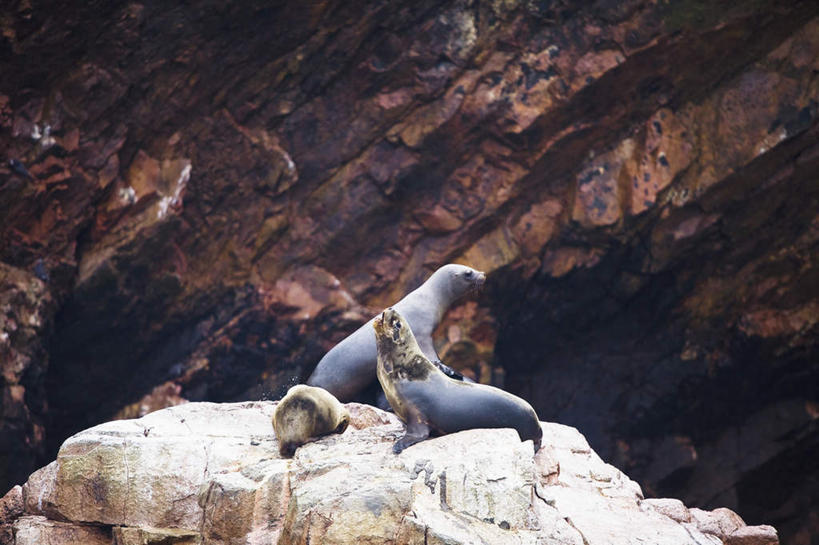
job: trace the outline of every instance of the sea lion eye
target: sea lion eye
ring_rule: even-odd
[[[465,277],[467,278],[471,278],[473,274],[473,271],[471,270],[467,270],[464,274]]]

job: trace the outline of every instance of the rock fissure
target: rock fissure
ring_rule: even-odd
[[[443,511],[449,511],[450,509],[447,504],[446,471],[442,471],[438,476],[439,496],[440,502],[440,506]]]
[[[575,531],[582,541],[583,545],[591,545],[584,535],[582,531],[573,523],[570,517],[565,517],[563,520]]]
[[[125,471],[125,486],[126,492],[122,499],[122,511],[124,520],[129,520],[129,515],[128,504],[131,497],[131,479],[128,461],[128,443],[127,439],[122,441],[122,460]]]
[[[702,542],[698,537],[693,534],[686,524],[682,524],[683,527],[694,542],[698,545],[711,545],[708,543]]]

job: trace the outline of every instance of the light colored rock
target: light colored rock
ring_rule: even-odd
[[[202,538],[198,533],[188,531],[173,529],[151,529],[120,527],[113,528],[113,545],[200,545],[202,542]]]
[[[59,519],[59,514],[54,509],[52,504],[50,503],[55,493],[54,488],[56,481],[57,462],[55,461],[32,473],[29,478],[22,488],[25,512],[29,514],[37,515],[54,516]]]
[[[14,524],[14,545],[112,545],[112,537],[110,529],[102,528],[97,526],[53,521],[41,516],[25,516],[18,519]]]
[[[636,502],[625,497],[609,498],[580,489],[555,486],[544,490],[542,497],[556,508],[566,519],[569,524],[581,533],[587,545],[610,545],[636,543],[642,541],[658,544],[688,544],[693,545],[710,542],[707,538],[696,529],[688,529],[659,513],[638,511]]]
[[[641,506],[646,509],[651,509],[672,519],[678,522],[691,522],[691,516],[689,511],[680,500],[671,498],[652,498],[641,501]]]
[[[288,460],[268,460],[236,472],[218,474],[200,491],[198,504],[204,511],[204,522],[201,529],[202,535],[209,543],[275,543],[278,538],[281,522],[289,499]]]
[[[373,406],[359,403],[347,403],[346,406],[350,413],[350,421],[349,426],[355,429],[364,429],[369,427],[386,425],[401,426],[399,418],[393,413],[380,410]]]
[[[271,422],[275,402],[232,404],[191,403],[165,409],[136,420],[110,422],[79,433],[64,443],[56,461],[33,474],[20,494],[27,513],[69,520],[60,524],[41,516],[23,516],[14,523],[16,545],[77,543],[87,535],[88,542],[121,545],[180,544],[244,545],[321,543],[326,544],[389,544],[610,545],[637,543],[719,545],[720,535],[736,536],[736,545],[769,545],[764,530],[746,529],[739,518],[729,510],[697,511],[687,523],[687,509],[677,500],[643,500],[640,487],[617,469],[601,460],[575,428],[544,422],[543,448],[534,456],[531,441],[522,442],[512,429],[472,430],[426,440],[396,455],[390,449],[404,428],[395,416],[366,405],[348,404],[352,425],[342,434],[332,435],[299,447],[291,460],[280,458]],[[112,535],[98,525],[114,526]]]
[[[543,464],[548,459],[559,467],[559,473],[556,484],[561,486],[585,491],[611,498],[621,497],[636,503],[644,497],[639,485],[613,466],[604,462],[591,448],[585,438],[577,429],[557,424],[542,423],[543,434],[542,444],[550,446],[547,453],[538,453],[536,460]],[[541,467],[541,473],[554,471],[549,467]],[[551,453],[547,459],[546,454]]]
[[[725,539],[725,545],[775,545],[779,543],[777,531],[774,527],[767,525],[760,525],[756,526],[747,526],[738,528]]]
[[[535,463],[537,474],[537,481],[542,485],[553,485],[559,483],[560,465],[551,448],[541,448],[535,455]]]
[[[724,540],[736,530],[745,526],[745,524],[741,517],[731,510],[726,508],[718,508],[708,512],[698,508],[691,508],[689,511],[693,523],[704,533],[714,535]]]
[[[402,454],[399,458],[404,462],[407,473],[413,476],[413,506],[422,503],[431,504],[442,510],[502,526],[528,529],[535,476],[533,458],[533,448],[530,442],[520,442],[516,432],[508,428],[488,433],[484,430],[470,430],[462,432],[456,436],[448,436],[422,442],[414,449]]]
[[[112,421],[89,429],[66,440],[59,451],[57,463],[40,471],[26,496],[28,512],[52,514],[74,521],[153,528],[175,528],[199,531],[204,511],[198,504],[198,492],[215,474],[233,471],[270,457],[275,444],[271,422],[273,403],[225,405],[201,403],[190,409],[183,405],[152,413],[137,420]]]
[[[388,542],[405,513],[410,510],[411,482],[408,475],[397,479],[394,473],[386,471],[378,471],[378,466],[352,463],[345,467],[341,466],[311,478],[304,475],[306,480],[294,486],[283,532],[283,543],[301,543],[314,540],[319,543],[330,544],[355,543],[372,545]]]

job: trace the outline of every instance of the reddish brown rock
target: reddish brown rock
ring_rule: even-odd
[[[118,419],[138,418],[154,411],[164,408],[187,403],[188,401],[180,396],[181,388],[179,385],[173,382],[168,382],[157,386],[148,394],[141,399],[136,403],[123,407],[114,417]]]
[[[42,456],[45,451],[45,416],[47,407],[44,396],[42,378],[48,363],[48,352],[46,344],[52,325],[56,304],[49,291],[47,283],[35,276],[38,270],[45,274],[45,266],[40,262],[31,273],[0,263],[0,357],[2,417],[0,424],[0,469],[17,483],[37,467],[37,456]]]
[[[525,256],[537,256],[552,237],[556,230],[562,209],[561,203],[556,200],[550,200],[533,204],[518,220],[513,228],[516,237]]]
[[[0,499],[0,525],[4,525],[14,521],[24,513],[24,503],[21,485],[16,485]]]
[[[490,273],[515,261],[520,255],[520,251],[508,229],[502,226],[489,233],[477,241],[458,258],[460,262],[469,264],[479,270]]]
[[[430,210],[421,210],[415,213],[416,217],[421,225],[427,230],[432,233],[444,233],[453,231],[457,229],[462,225],[462,221],[457,217],[440,205],[437,205]]]

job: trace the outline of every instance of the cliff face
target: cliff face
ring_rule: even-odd
[[[0,499],[0,544],[35,545],[261,544],[382,544],[615,545],[642,542],[675,545],[778,545],[776,530],[769,526],[746,526],[740,517],[724,508],[710,512],[687,508],[677,499],[644,500],[639,486],[620,471],[602,461],[575,428],[543,422],[544,446],[534,455],[532,441],[521,442],[514,430],[471,430],[421,442],[395,456],[391,447],[404,428],[395,416],[366,405],[348,404],[352,419],[348,430],[299,447],[293,459],[281,459],[270,421],[274,407],[272,401],[231,404],[193,403],[156,412],[140,419],[108,422],[77,434],[63,444],[56,460],[33,474],[26,483]]]
[[[819,266],[819,145],[819,6],[814,2],[751,2],[728,8],[705,2],[341,2],[168,5],[160,2],[18,2],[0,6],[0,148],[24,167],[0,166],[0,351],[3,373],[0,469],[6,488],[49,459],[67,435],[118,414],[128,416],[185,400],[225,401],[276,396],[309,372],[322,353],[384,305],[396,300],[441,264],[458,259],[489,273],[481,298],[453,309],[439,333],[443,358],[484,381],[492,381],[531,400],[541,418],[578,426],[595,448],[641,482],[648,493],[682,497],[692,506],[731,506],[750,521],[775,523],[793,543],[807,543],[819,519],[817,489]]]

